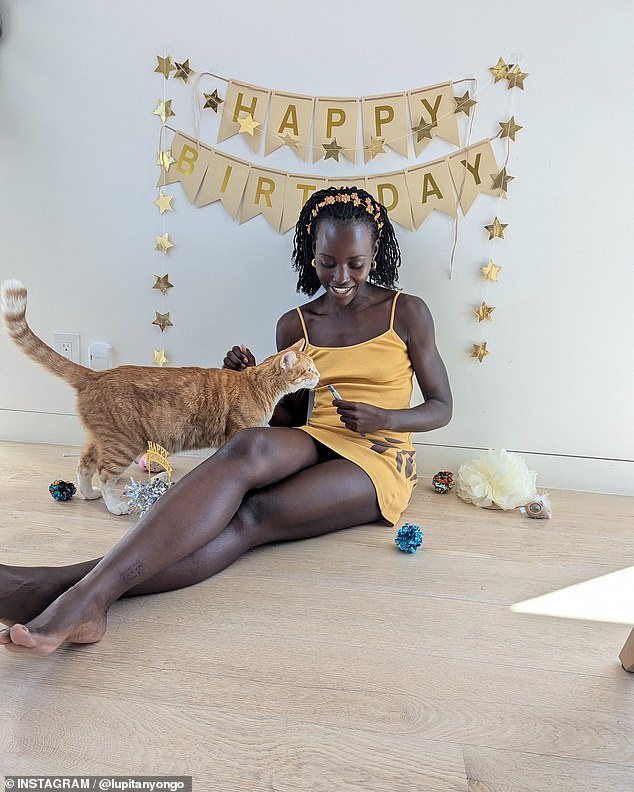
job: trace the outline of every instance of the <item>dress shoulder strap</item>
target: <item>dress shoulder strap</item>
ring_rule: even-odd
[[[296,310],[299,316],[303,331],[306,344],[307,344],[311,343],[309,341],[307,329],[306,325],[301,309],[298,307],[296,307]]]
[[[396,302],[401,292],[397,291],[393,299],[392,307],[391,311],[390,328],[388,329],[393,330],[394,328],[394,320],[395,316]]]

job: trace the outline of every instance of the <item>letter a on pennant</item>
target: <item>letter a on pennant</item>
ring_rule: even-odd
[[[268,121],[265,140],[265,156],[278,149],[285,144],[291,144],[294,151],[303,161],[307,160],[309,143],[313,117],[314,99],[310,97],[274,92],[271,97]]]

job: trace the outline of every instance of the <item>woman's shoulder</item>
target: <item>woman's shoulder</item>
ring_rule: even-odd
[[[400,291],[397,303],[394,321],[394,328],[398,334],[406,343],[414,337],[420,337],[421,332],[424,334],[433,329],[433,321],[431,313],[427,305],[420,297]]]
[[[293,308],[282,315],[278,320],[276,330],[276,340],[278,350],[287,348],[305,335],[301,320],[297,310]]]

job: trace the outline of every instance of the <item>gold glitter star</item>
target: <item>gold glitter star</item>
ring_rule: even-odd
[[[514,115],[506,122],[498,122],[501,128],[501,132],[500,137],[502,138],[509,137],[514,143],[516,133],[524,128],[515,122]]]
[[[509,225],[500,223],[497,217],[495,217],[493,223],[484,227],[489,233],[489,240],[496,238],[504,239],[504,229]]]
[[[155,282],[152,288],[155,289],[159,289],[164,296],[166,294],[168,289],[173,288],[173,284],[169,283],[169,275],[168,274],[161,276],[155,275]]]
[[[477,103],[476,101],[470,98],[468,91],[467,91],[460,97],[454,97],[457,104],[454,113],[456,114],[463,111],[466,115],[470,114],[471,110]]]
[[[164,58],[157,55],[158,65],[154,71],[162,74],[167,80],[171,72],[176,69],[176,67],[173,62],[171,54]]]
[[[246,118],[238,118],[238,122],[240,126],[239,134],[245,133],[245,132],[253,136],[256,127],[260,126],[260,122],[256,122],[251,114],[247,114]]]
[[[497,282],[498,278],[497,277],[499,272],[502,268],[495,265],[491,258],[486,266],[480,268],[483,274],[485,280],[491,280]]]
[[[159,193],[159,198],[153,202],[159,209],[161,215],[166,211],[174,211],[171,205],[172,195],[164,195],[161,190]]]
[[[187,83],[189,76],[195,72],[189,67],[189,58],[182,63],[175,62],[176,73],[174,75],[174,79],[178,78],[182,79],[186,83]]]
[[[288,131],[283,135],[278,135],[279,139],[286,145],[293,149],[293,150],[297,151],[299,143],[299,139]]]
[[[523,81],[530,75],[521,71],[519,65],[516,65],[512,72],[510,70],[506,78],[508,82],[507,88],[510,90],[512,87],[517,87],[523,90],[524,88]]]
[[[422,116],[419,121],[418,125],[411,127],[412,130],[417,136],[416,142],[421,142],[422,138],[427,138],[432,139],[432,130],[437,126],[437,122],[425,123]]]
[[[162,122],[165,123],[167,118],[175,115],[171,108],[171,99],[164,101],[160,99],[157,99],[157,106],[153,113],[161,118]]]
[[[482,302],[479,308],[473,310],[474,313],[478,318],[479,323],[485,320],[492,321],[491,314],[495,308],[494,306],[489,306],[484,302]]]
[[[472,344],[473,348],[472,352],[470,356],[478,359],[481,364],[485,356],[489,355],[490,353],[487,349],[487,342],[484,342],[480,344]]]
[[[170,242],[168,237],[168,233],[166,233],[162,236],[155,236],[155,237],[157,243],[155,249],[162,252],[166,255],[170,248],[174,246],[172,242]]]
[[[488,68],[493,73],[494,77],[494,84],[501,80],[506,79],[509,72],[509,70],[513,68],[513,64],[506,64],[502,58],[500,57],[496,66]]]
[[[152,362],[156,364],[161,367],[168,362],[168,358],[165,355],[165,349],[158,350],[154,350],[154,358]]]
[[[162,166],[166,172],[168,172],[171,164],[177,161],[172,157],[171,152],[171,148],[166,150],[158,150],[158,158],[156,164]]]
[[[508,183],[516,177],[508,175],[505,167],[497,174],[491,174],[492,181],[492,189],[500,189],[504,195],[508,190]]]
[[[321,144],[326,151],[325,160],[330,158],[334,159],[339,163],[339,153],[344,149],[337,144],[336,138],[333,138],[332,143]]]
[[[219,105],[225,101],[221,97],[220,99],[216,88],[212,94],[203,93],[206,101],[202,109],[206,109],[210,108],[217,113]]]
[[[157,311],[156,313],[155,320],[151,323],[158,326],[162,333],[168,327],[174,326],[170,318],[170,312],[165,313],[163,314]]]
[[[371,159],[375,158],[377,154],[386,153],[384,147],[385,139],[384,137],[378,138],[371,136],[371,140],[369,144],[365,146],[365,151],[370,155]]]

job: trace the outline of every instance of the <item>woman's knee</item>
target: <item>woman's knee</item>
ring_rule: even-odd
[[[309,436],[299,430],[259,427],[242,430],[217,452],[223,457],[230,459],[243,467],[245,475],[252,482],[253,486],[260,486],[263,482],[277,480],[276,473],[279,467],[280,478],[284,478],[294,472],[317,461],[317,453],[315,444]]]

